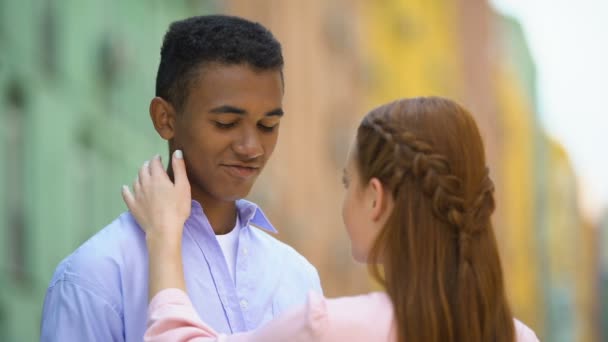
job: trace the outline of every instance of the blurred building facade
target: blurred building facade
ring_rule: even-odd
[[[283,44],[286,66],[285,114],[276,151],[249,198],[261,205],[280,232],[278,237],[294,246],[318,267],[326,294],[332,296],[361,293],[374,287],[364,268],[351,260],[349,240],[343,231],[340,213],[342,189],[339,179],[356,126],[363,115],[374,106],[401,97],[439,95],[454,98],[469,108],[481,127],[497,192],[496,230],[506,275],[507,287],[515,314],[546,341],[599,341],[596,310],[598,269],[608,270],[607,256],[598,264],[597,231],[582,219],[577,203],[577,186],[569,158],[561,147],[545,135],[539,122],[535,91],[535,67],[519,24],[494,12],[485,0],[424,1],[420,0],[254,1],[117,1],[0,1],[0,161],[0,252],[3,256],[0,271],[0,340],[36,341],[43,295],[54,268],[60,260],[125,209],[119,194],[120,185],[130,182],[139,164],[152,154],[167,151],[148,120],[147,108],[154,91],[154,80],[162,37],[170,21],[188,16],[216,12],[240,15],[260,22],[272,30]],[[606,270],[598,288],[607,288]]]
[[[502,50],[498,55],[504,59],[500,69],[500,97],[503,108],[504,170],[503,196],[499,197],[503,202],[505,211],[501,217],[504,231],[512,237],[504,242],[503,253],[509,284],[515,285],[510,290],[515,312],[535,326],[541,339],[552,341],[598,341],[596,311],[592,301],[597,296],[595,280],[597,260],[594,241],[597,233],[582,216],[578,201],[579,190],[572,164],[564,148],[545,133],[541,125],[538,115],[536,92],[536,71],[522,28],[514,19],[495,15]]]

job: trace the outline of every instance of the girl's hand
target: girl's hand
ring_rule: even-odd
[[[174,182],[172,182],[164,169],[159,155],[155,157],[149,162],[145,162],[139,171],[138,176],[133,184],[133,194],[127,186],[123,186],[122,193],[123,199],[140,226],[145,232],[148,245],[152,244],[173,247],[180,247],[184,224],[190,214],[191,206],[191,197],[190,186],[187,178],[183,156],[181,150],[176,150],[172,157],[172,167],[174,175]]]

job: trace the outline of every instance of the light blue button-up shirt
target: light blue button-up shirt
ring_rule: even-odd
[[[254,329],[288,308],[305,302],[310,290],[321,292],[319,277],[315,268],[292,248],[252,225],[271,232],[276,231],[258,206],[244,199],[236,202],[241,225],[234,281],[232,279],[220,247],[208,220],[198,202],[193,201],[191,215],[185,225],[182,247],[183,262],[187,289],[196,309],[203,320],[218,332],[233,333]],[[146,326],[146,315],[148,300],[148,259],[144,233],[128,211],[96,234],[59,264],[51,281],[45,297],[41,325],[41,341],[142,341]]]

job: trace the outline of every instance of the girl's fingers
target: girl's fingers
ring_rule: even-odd
[[[140,178],[141,177],[137,176],[133,183],[133,193],[135,199],[141,195],[142,186],[141,183]]]
[[[130,210],[132,210],[134,206],[135,202],[134,196],[133,195],[128,187],[129,186],[124,185],[123,184],[121,193],[123,200],[129,209]]]
[[[139,180],[139,181],[141,184],[142,185],[146,184],[147,181],[150,176],[150,171],[149,166],[150,162],[149,161],[145,161],[141,167],[138,174]]]
[[[185,188],[183,187],[189,186],[184,159],[183,158],[183,153],[181,150],[177,150],[173,153],[172,162],[172,170],[173,168],[175,186],[181,188]]]
[[[155,155],[151,160],[149,164],[149,171],[152,176],[156,176],[165,174],[166,176],[166,173],[163,167],[162,162],[160,155]]]

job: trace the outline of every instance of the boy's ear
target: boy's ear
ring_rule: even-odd
[[[149,113],[154,126],[159,135],[165,140],[169,140],[173,138],[175,133],[175,123],[176,113],[174,108],[169,102],[164,99],[160,97],[155,97],[150,101]]]

